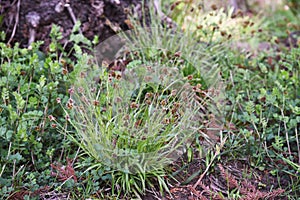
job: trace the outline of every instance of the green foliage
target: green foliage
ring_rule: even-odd
[[[63,148],[70,148],[68,143],[62,148],[63,136],[55,130],[56,125],[48,116],[56,115],[58,124],[65,121],[60,105],[56,102],[60,99],[62,103],[66,103],[66,86],[70,84],[68,73],[63,73],[63,70],[67,70],[61,59],[57,61],[58,54],[57,50],[59,46],[56,40],[60,35],[55,33],[56,27],[54,25],[51,34],[53,38],[52,53],[46,55],[38,50],[42,42],[33,43],[31,49],[20,48],[17,42],[14,47],[10,47],[3,43],[0,43],[0,91],[1,95],[0,104],[0,141],[1,145],[0,154],[0,181],[1,189],[0,196],[4,198],[8,196],[10,192],[22,187],[27,187],[29,190],[34,191],[51,180],[44,179],[43,177],[50,177],[50,173],[49,168],[50,164],[57,155],[64,154]],[[34,170],[43,172],[32,173],[33,169]]]
[[[275,63],[269,64],[266,59],[260,60],[259,58],[249,59],[243,68],[239,68],[231,69],[233,79],[229,86],[227,95],[231,105],[229,108],[232,122],[239,127],[238,137],[231,141],[236,147],[240,145],[241,151],[251,156],[251,161],[254,166],[261,167],[266,157],[276,160],[286,159],[290,162],[284,162],[294,168],[293,163],[297,163],[299,148],[299,140],[298,135],[300,122],[299,109],[300,105],[299,94],[300,62],[299,64],[300,48],[294,48],[289,52],[280,54],[281,59]],[[292,173],[293,169],[280,166]]]
[[[80,146],[84,153],[81,158],[86,159],[92,158],[94,162],[87,171],[97,168],[101,170],[107,168],[111,170],[111,181],[112,192],[119,191],[118,195],[133,196],[139,197],[145,193],[146,188],[153,185],[153,179],[157,182],[161,192],[169,191],[164,178],[167,174],[164,168],[176,159],[194,139],[194,134],[201,125],[204,114],[200,114],[199,109],[202,104],[208,104],[209,100],[204,98],[196,102],[194,97],[197,93],[201,94],[202,90],[214,87],[218,80],[218,57],[224,50],[223,45],[215,44],[208,45],[201,43],[194,45],[195,41],[189,33],[174,32],[164,27],[159,18],[152,16],[152,23],[153,27],[145,28],[136,20],[131,21],[137,29],[120,34],[128,43],[128,49],[131,53],[125,54],[130,61],[124,73],[114,72],[107,73],[106,67],[93,68],[85,63],[83,71],[76,71],[77,76],[65,111],[70,118],[70,122],[75,128],[75,134],[65,131],[62,125],[61,130],[66,133],[69,138]]]
[[[285,0],[285,1],[291,10],[297,17],[297,14],[299,18],[300,17],[299,14],[300,5],[299,1],[295,0]]]
[[[274,39],[280,38],[281,39],[285,38],[289,36],[289,33],[291,33],[294,31],[298,31],[300,27],[299,18],[300,20],[299,11],[295,14],[293,8],[295,7],[291,7],[288,9],[280,9],[276,10],[274,13],[273,12],[270,18],[265,18],[262,28],[267,30],[268,36]],[[299,4],[299,1],[298,3],[295,4]]]
[[[224,45],[232,42],[233,41],[249,40],[249,39],[253,38],[254,34],[260,25],[261,19],[253,17],[252,18],[241,13],[234,13],[234,9],[229,7],[226,8],[225,5],[218,8],[215,4],[209,4],[208,2],[200,1],[176,1],[172,4],[169,15],[177,22],[182,29],[188,32],[193,32],[194,35],[193,38],[200,41],[208,43],[209,45],[217,43],[220,43]],[[213,6],[207,10],[207,5]],[[217,5],[222,5],[222,2],[218,2]]]
[[[142,53],[139,61],[143,61],[145,59],[149,61],[157,61],[156,65],[176,66],[180,72],[187,78],[190,74],[194,79],[192,85],[200,84],[203,86],[202,89],[206,89],[210,87],[214,87],[216,83],[221,81],[219,75],[220,71],[218,65],[219,59],[226,50],[227,48],[224,44],[218,41],[217,42],[204,40],[201,40],[206,37],[198,36],[196,32],[192,31],[182,31],[179,27],[171,29],[168,29],[165,25],[161,23],[161,19],[152,14],[151,17],[152,23],[150,28],[143,28],[146,24],[141,23],[136,20],[132,19],[132,23],[135,29],[119,34],[126,39],[129,50],[136,51],[142,51]]]
[[[67,105],[65,110],[70,117],[70,123],[76,128],[75,136],[69,133],[69,137],[79,145],[87,155],[95,160],[94,166],[108,167],[113,170],[111,184],[114,190],[121,186],[120,194],[138,196],[144,194],[146,187],[152,186],[152,181],[157,180],[162,191],[168,191],[164,178],[166,174],[164,168],[179,157],[182,150],[189,141],[199,125],[197,121],[193,120],[199,108],[193,97],[194,93],[191,85],[187,84],[187,80],[183,74],[178,73],[177,67],[165,66],[146,68],[154,63],[145,61],[137,62],[137,65],[132,64],[123,77],[117,72],[107,73],[105,69],[90,72],[89,66],[85,71],[80,72]],[[97,76],[101,79],[100,84],[94,81]]]
[[[151,28],[146,28],[145,24],[132,19],[132,23],[135,29],[122,35],[129,41],[130,61],[125,72],[109,72],[104,68],[92,65],[93,57],[84,52],[91,51],[92,45],[97,43],[97,38],[91,42],[78,32],[81,23],[75,24],[69,41],[73,45],[68,51],[58,41],[63,37],[59,27],[54,25],[50,34],[52,40],[47,55],[39,51],[40,42],[33,43],[30,49],[20,48],[18,44],[11,48],[0,42],[0,196],[3,200],[24,187],[33,193],[44,186],[51,186],[58,192],[69,192],[74,199],[87,198],[101,191],[111,191],[108,195],[101,193],[99,198],[141,198],[148,187],[158,187],[161,193],[168,192],[168,166],[188,148],[187,154],[188,162],[193,162],[195,154],[190,143],[195,142],[199,152],[199,157],[203,158],[208,172],[223,155],[230,155],[234,158],[247,157],[250,164],[260,170],[269,170],[272,175],[283,173],[297,180],[291,183],[291,191],[299,192],[299,154],[300,150],[299,137],[300,115],[300,48],[294,48],[287,52],[260,52],[256,55],[238,53],[230,48],[234,41],[248,39],[251,31],[258,28],[248,17],[236,19],[231,11],[217,10],[208,13],[200,12],[194,15],[190,8],[196,9],[194,4],[181,2],[175,9],[172,16],[182,28],[167,29],[151,10]],[[220,130],[220,143],[214,145],[217,150],[205,149],[200,135],[197,131],[203,127],[203,121],[208,119],[206,111],[215,114],[220,111],[222,116],[226,110],[226,120],[235,125],[235,130]],[[69,177],[61,183],[58,174],[55,178],[50,167],[55,162],[61,162],[66,157],[77,157],[74,175],[79,177],[78,182]],[[263,26],[273,32],[278,31],[274,37],[268,37],[272,42],[285,35],[286,23],[279,10],[274,21],[280,19],[281,28],[271,21]],[[227,104],[214,97],[209,89],[217,87],[220,82],[226,89]],[[287,28],[298,27],[294,10],[284,13],[285,17],[295,24]],[[199,175],[198,171],[186,180],[187,184]],[[239,194],[232,190],[228,195],[238,199]],[[209,100],[203,93],[211,95]],[[28,195],[24,199],[36,198]],[[1,39],[5,39],[2,32]]]

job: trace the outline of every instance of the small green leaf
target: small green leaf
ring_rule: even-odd
[[[16,100],[17,104],[17,108],[18,110],[22,110],[24,107],[26,102],[25,101],[19,93],[15,92],[13,92],[13,94]]]
[[[9,141],[10,141],[14,132],[12,130],[8,130],[6,133],[6,140]]]
[[[0,128],[0,137],[1,137],[5,136],[7,129],[6,127],[2,126]]]
[[[188,155],[188,162],[191,162],[193,158],[193,149],[192,148],[188,148],[187,157]]]
[[[17,153],[9,156],[9,160],[13,161],[17,161],[17,162],[21,160],[23,158],[21,154],[19,153]]]
[[[73,34],[74,32],[78,32],[80,30],[81,22],[80,21],[76,21],[75,25],[74,25],[72,30]]]

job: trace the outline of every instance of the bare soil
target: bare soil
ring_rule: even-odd
[[[96,36],[99,36],[101,42],[102,41],[111,36],[119,29],[127,30],[129,28],[127,20],[129,12],[134,12],[139,17],[141,17],[142,4],[140,0],[74,0],[70,1],[66,0],[49,0],[45,1],[39,0],[11,0],[7,1],[0,1],[0,31],[4,31],[6,34],[6,42],[12,45],[17,42],[20,43],[20,47],[28,47],[32,41],[44,41],[44,49],[45,51],[50,42],[49,34],[53,23],[60,26],[63,37],[61,41],[63,44],[67,41],[74,25],[77,20],[81,22],[81,31],[87,38],[92,39]]]

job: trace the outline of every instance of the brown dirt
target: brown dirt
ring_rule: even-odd
[[[278,180],[276,176],[272,176],[269,171],[261,171],[250,166],[246,160],[237,160],[227,161],[230,159],[225,157],[226,163],[221,162],[217,165],[212,166],[208,172],[203,178],[201,182],[194,188],[195,184],[206,168],[205,163],[205,159],[196,159],[192,162],[188,164],[186,161],[178,162],[176,167],[174,164],[174,170],[178,171],[183,166],[187,167],[175,176],[178,182],[174,184],[170,189],[172,196],[167,194],[166,199],[186,200],[207,199],[219,199],[223,200],[228,199],[232,199],[228,196],[228,192],[230,192],[241,195],[238,199],[250,199],[254,200],[265,199],[288,199],[285,197],[279,195],[285,191],[279,188],[287,188],[289,183],[284,179]]]
[[[69,0],[49,0],[45,1],[39,0],[12,0],[8,1],[0,1],[0,31],[4,31],[6,34],[6,42],[12,44],[19,42],[21,47],[28,47],[30,36],[34,31],[34,41],[44,41],[44,51],[50,42],[49,34],[53,23],[60,26],[64,38],[60,41],[63,43],[67,41],[76,20],[81,21],[81,31],[87,38],[92,39],[97,35],[100,39],[102,41],[114,34],[116,30],[120,28],[124,30],[129,28],[125,21],[128,17],[128,13],[134,12],[141,18],[141,0],[124,0],[120,1],[116,0],[77,0],[69,1],[69,8],[64,2]]]

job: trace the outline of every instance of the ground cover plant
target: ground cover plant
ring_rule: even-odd
[[[299,63],[295,60],[299,57],[297,48],[284,51],[279,53],[273,50],[261,53],[257,56],[248,49],[244,49],[249,52],[245,54],[233,51],[231,56],[228,54],[222,69],[227,80],[231,80],[226,93],[228,97],[235,101],[245,94],[247,98],[240,98],[240,103],[235,104],[230,100],[231,105],[229,110],[231,114],[229,119],[236,127],[240,127],[237,135],[233,134],[233,138],[227,139],[229,150],[224,152],[235,152],[229,155],[237,159],[245,157],[240,155],[251,155],[247,160],[251,165],[256,167],[260,170],[267,172],[265,160],[272,161],[269,170],[271,174],[283,177],[293,176],[297,182],[298,178],[297,165],[297,157],[299,154],[297,149],[299,126],[299,112],[291,112],[287,110],[294,109],[298,110],[299,104]],[[297,183],[290,185],[292,193],[296,194]],[[285,112],[289,112],[289,117],[285,117],[286,122],[282,122],[276,117],[284,118]],[[281,152],[275,149],[281,136]],[[295,161],[292,162],[284,158],[287,154],[295,154],[289,158]],[[233,150],[236,142],[237,148],[241,150],[243,154],[239,154],[237,149]],[[267,96],[273,99],[272,103],[266,100]],[[285,175],[278,175],[278,171],[288,173]],[[293,146],[290,143],[291,138],[295,138]],[[252,89],[239,88],[247,85]],[[287,11],[286,16],[294,15]],[[290,74],[283,78],[282,73]],[[295,147],[294,151],[290,150],[291,146]],[[292,122],[287,125],[288,120]],[[276,98],[276,91],[279,96]],[[290,168],[286,166],[294,165]],[[284,161],[281,165],[277,164]],[[260,94],[263,92],[266,96]],[[205,189],[205,185],[201,188]],[[258,196],[255,198],[263,198]],[[287,92],[292,90],[292,93]],[[285,145],[285,150],[282,149]],[[247,120],[249,124],[245,123]],[[226,68],[230,66],[230,69]]]
[[[32,43],[30,48],[20,48],[17,43],[13,47],[1,42],[0,88],[1,94],[0,117],[0,198],[5,199],[155,199],[295,199],[299,198],[300,145],[299,140],[300,110],[300,55],[299,40],[290,37],[297,29],[297,11],[280,9],[273,15],[291,22],[287,27],[277,27],[274,21],[259,17],[251,17],[229,8],[219,8],[213,4],[210,12],[202,11],[194,1],[170,1],[170,17],[174,23],[166,23],[150,9],[150,22],[136,20],[134,16],[127,21],[134,29],[120,33],[103,43],[98,43],[97,37],[91,42],[80,33],[81,24],[77,21],[68,42],[73,45],[70,49],[58,42],[63,37],[58,26],[53,25],[48,52],[40,52],[41,42]],[[127,44],[111,62],[88,53],[98,44],[97,51],[118,37],[124,39]],[[261,47],[262,42],[267,42],[267,47]],[[268,31],[277,32],[271,36]],[[298,2],[289,1],[292,5]]]

